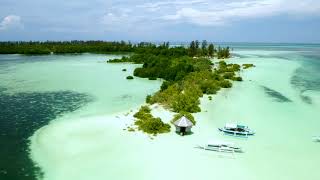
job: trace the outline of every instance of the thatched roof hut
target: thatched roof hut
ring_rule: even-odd
[[[176,132],[183,135],[187,133],[190,133],[191,131],[191,127],[195,125],[189,120],[189,119],[184,116],[181,117],[181,118],[174,122],[174,124],[176,128]]]

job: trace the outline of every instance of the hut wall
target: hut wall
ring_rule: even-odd
[[[176,132],[180,132],[180,127],[176,126],[175,125],[176,129]]]
[[[181,128],[177,126],[175,126],[176,128],[176,132],[178,132],[178,134],[181,130]],[[187,127],[186,130],[187,133],[190,133],[191,131],[191,127]]]

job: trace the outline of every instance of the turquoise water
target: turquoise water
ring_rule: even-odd
[[[39,172],[38,168],[33,166],[33,164],[29,157],[29,139],[35,131],[46,125],[51,121],[66,116],[74,116],[78,117],[108,114],[126,110],[139,106],[144,100],[147,93],[156,91],[161,83],[158,81],[151,82],[146,80],[137,79],[133,81],[128,81],[124,78],[131,73],[136,66],[128,64],[118,65],[104,63],[107,59],[117,57],[115,56],[110,56],[83,54],[85,55],[49,56],[36,56],[0,55],[0,118],[1,136],[0,142],[4,144],[1,148],[0,159],[0,177],[4,177],[6,180],[13,179],[35,179],[35,171]],[[127,72],[122,72],[123,67],[127,69]]]
[[[144,103],[145,95],[158,91],[162,81],[152,81],[136,78],[131,81],[124,79],[139,65],[123,64],[106,64],[105,59],[116,57],[90,54],[59,56],[34,56],[0,55],[0,103],[1,143],[7,144],[1,148],[0,179],[44,179],[48,180],[87,179],[204,179],[218,178],[227,180],[236,179],[283,179],[288,180],[299,179],[319,179],[317,164],[320,160],[320,144],[312,141],[312,136],[320,134],[320,74],[320,47],[316,45],[284,45],[234,44],[233,58],[229,62],[242,63],[254,63],[257,67],[240,72],[244,82],[236,83],[232,89],[223,90],[210,101],[206,96],[201,100],[202,112],[196,114],[197,126],[193,128],[194,135],[181,137],[173,132],[155,137],[153,140],[139,132],[132,133],[122,130],[132,123],[131,113]],[[230,157],[218,153],[199,150],[194,146],[216,139],[234,142],[245,149],[245,153]],[[257,132],[256,136],[244,139],[225,136],[216,129],[231,121],[246,123]],[[170,121],[172,114],[156,107],[152,112],[166,121]],[[191,172],[186,176],[180,172]],[[128,72],[121,72],[124,67]]]

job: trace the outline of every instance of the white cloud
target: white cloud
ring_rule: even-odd
[[[126,27],[136,24],[137,21],[142,22],[146,26],[148,26],[150,22],[154,23],[189,23],[201,26],[216,26],[230,23],[241,20],[274,16],[283,15],[298,17],[305,17],[309,15],[320,15],[320,0],[240,0],[180,0],[174,0],[172,1],[158,1],[151,3],[150,2],[138,4],[133,6],[120,5],[119,7],[113,7],[114,12],[112,11],[107,13],[104,17],[104,22],[108,22],[107,24],[111,26],[114,25],[122,25]],[[127,8],[126,12],[120,12],[118,11],[123,8]]]
[[[114,31],[118,32],[121,31],[147,31],[145,30],[152,29],[157,24],[159,24],[158,19],[158,18],[153,15],[151,15],[145,14],[145,12],[141,10],[125,8],[112,8],[114,9],[109,9],[106,14],[102,17],[102,21],[101,22],[104,26],[105,30]]]
[[[210,4],[205,8],[201,7],[190,7],[178,9],[174,14],[164,15],[160,18],[170,21],[183,22],[187,22],[199,25],[208,26],[219,25],[231,22],[232,21],[251,18],[257,18],[274,16],[281,15],[285,15],[302,16],[309,15],[320,14],[320,1],[310,0],[306,0],[302,1],[298,0],[256,0],[248,0],[244,1],[237,1],[225,3],[220,3],[216,4],[207,2]]]
[[[5,17],[4,17],[0,24],[0,30],[18,29],[24,28],[23,27],[23,23],[22,25],[21,17],[19,16],[13,15],[9,15]]]
[[[152,11],[156,11],[162,9],[160,8],[171,6],[171,7],[178,6],[184,6],[202,4],[206,4],[208,3],[204,0],[190,0],[188,1],[184,0],[182,0],[177,1],[163,1],[151,3],[146,3],[141,5],[137,5],[136,7],[145,8],[147,10]]]
[[[109,12],[102,17],[102,22],[107,30],[119,30],[119,28],[124,28],[129,27],[135,23],[138,18],[137,16],[132,16],[132,18],[130,17],[126,11],[119,11],[119,10],[116,12]]]

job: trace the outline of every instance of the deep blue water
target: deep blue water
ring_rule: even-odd
[[[0,86],[0,141],[1,145],[0,154],[0,180],[30,180],[35,179],[35,173],[40,173],[29,158],[28,153],[28,138],[38,129],[42,127],[52,120],[65,113],[74,111],[81,107],[93,99],[88,95],[70,91],[48,92],[38,93],[40,92],[33,92],[17,93],[11,94],[6,92],[6,88]]]

